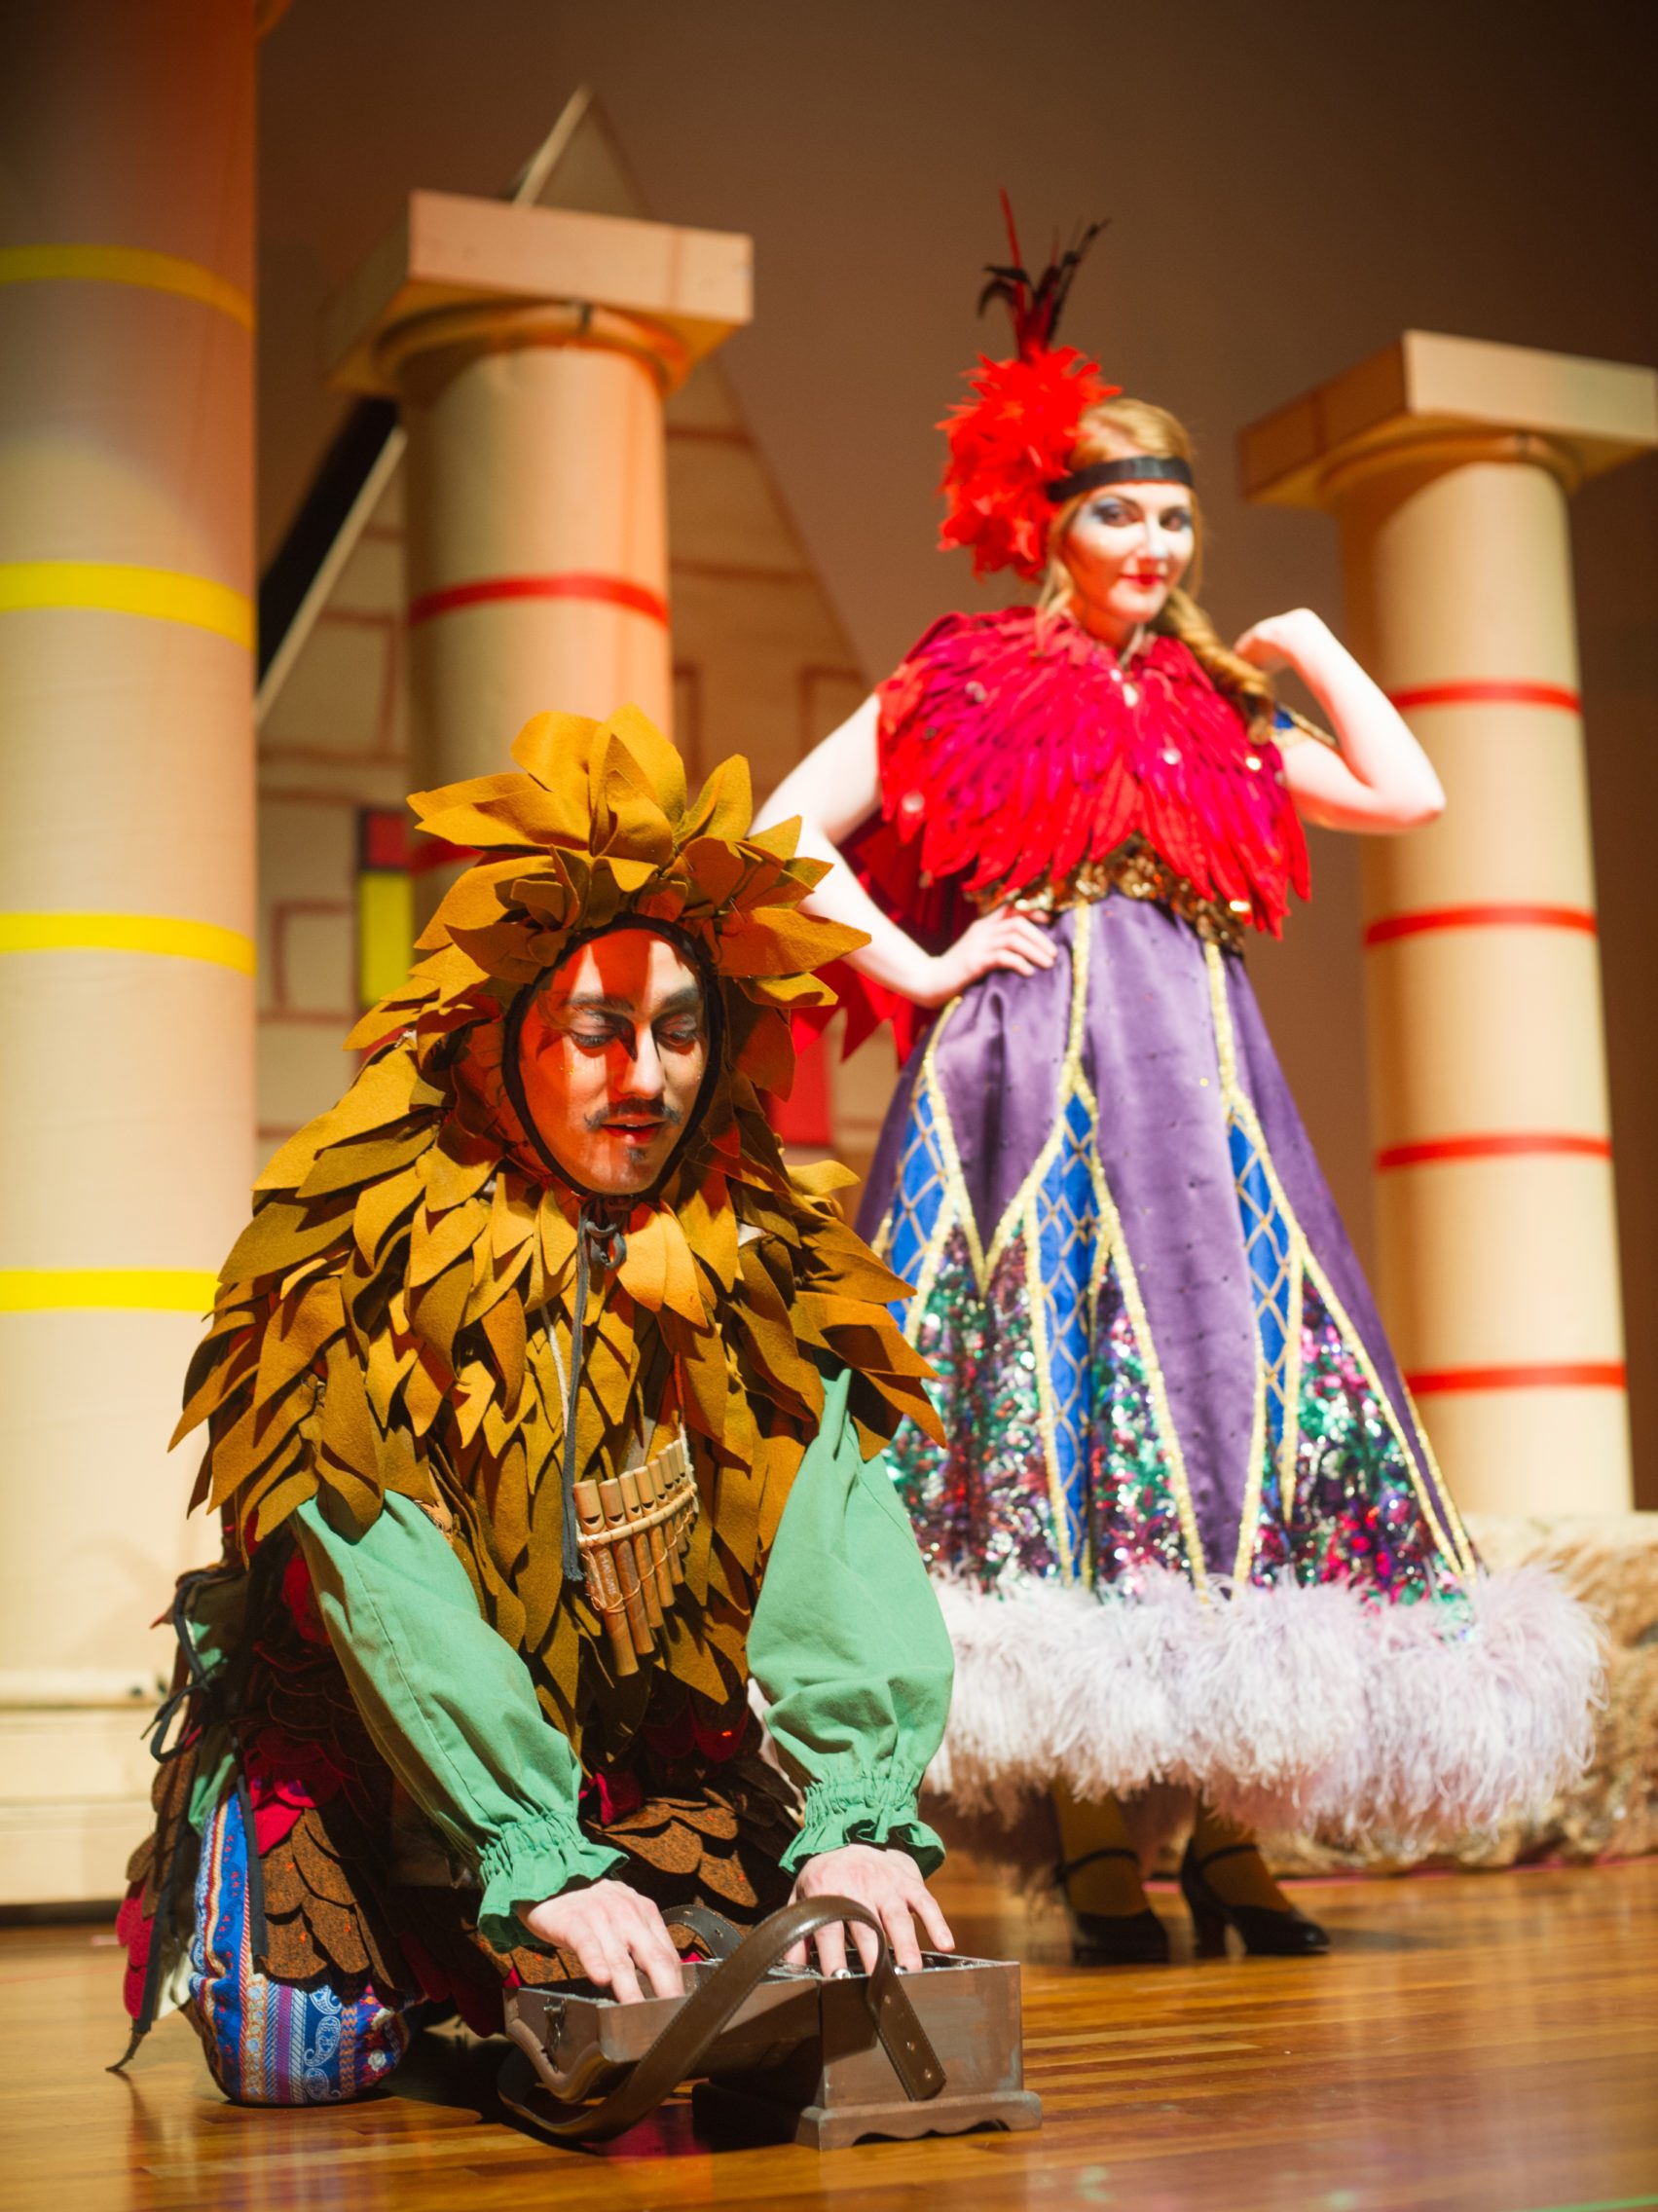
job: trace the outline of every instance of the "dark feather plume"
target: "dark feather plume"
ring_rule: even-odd
[[[1026,358],[1051,346],[1071,283],[1094,238],[1107,226],[1104,219],[1087,225],[1062,254],[1055,240],[1046,268],[1034,278],[1024,266],[1008,194],[1003,188],[1000,193],[1013,259],[1011,265],[986,265],[987,281],[979,296],[976,309],[980,313],[992,299],[1001,299],[1009,308],[1018,354]]]

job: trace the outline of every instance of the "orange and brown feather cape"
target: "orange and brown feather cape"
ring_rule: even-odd
[[[791,827],[753,836],[747,764],[727,760],[691,805],[677,753],[643,717],[628,709],[606,722],[538,716],[512,747],[520,769],[413,798],[426,832],[481,854],[442,900],[407,984],[365,1019],[350,1043],[379,1047],[339,1103],[289,1140],[258,1182],[254,1216],[226,1262],[208,1332],[191,1367],[180,1437],[205,1419],[209,1438],[195,1499],[223,1510],[231,1551],[243,1555],[314,1496],[336,1527],[366,1530],[389,1492],[415,1498],[449,1531],[490,1621],[526,1658],[548,1714],[577,1742],[594,1699],[642,1714],[649,1680],[613,1681],[597,1615],[561,1575],[563,1392],[549,1315],[568,1319],[574,1272],[576,1198],[541,1166],[501,1082],[502,1036],[513,1000],[556,966],[573,937],[633,914],[673,925],[698,941],[722,1001],[723,1053],[703,1113],[659,1195],[635,1209],[616,1274],[596,1282],[576,1424],[582,1465],[608,1473],[676,1412],[689,1431],[704,1504],[687,1566],[691,1604],[672,1609],[664,1666],[680,1683],[723,1705],[743,1687],[748,1621],[792,1482],[822,1414],[825,1369],[852,1371],[852,1416],[870,1454],[909,1416],[936,1433],[921,1362],[886,1310],[904,1288],[841,1219],[830,1196],[844,1170],[789,1171],[756,1093],[787,1092],[793,1069],[789,1014],[833,997],[812,972],[861,940],[798,910],[824,866],[795,857]]]

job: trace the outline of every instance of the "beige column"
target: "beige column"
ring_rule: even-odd
[[[412,775],[423,784],[500,771],[512,734],[533,713],[551,707],[602,717],[632,701],[667,730],[672,707],[662,401],[695,363],[750,315],[750,240],[647,222],[418,192],[403,220],[330,312],[328,331],[339,382],[353,389],[396,395],[408,434],[408,529]]]
[[[253,1109],[252,378],[254,10],[243,0],[58,0],[13,13],[0,90],[0,1902],[115,1896],[143,1823],[152,1766],[138,1733],[171,1662],[171,1638],[151,1631],[184,1557],[192,1455],[166,1451],[217,1268],[245,1214]]]
[[[1412,332],[1390,349],[1242,433],[1243,476],[1251,498],[1327,508],[1340,519],[1351,647],[1411,722],[1448,793],[1444,817],[1425,830],[1366,841],[1365,885],[1370,1098],[1376,1153],[1381,1304],[1451,1484],[1468,1508],[1540,1514],[1627,1510],[1631,1488],[1616,1227],[1587,788],[1575,641],[1567,499],[1579,480],[1658,442],[1658,375],[1646,370]]]

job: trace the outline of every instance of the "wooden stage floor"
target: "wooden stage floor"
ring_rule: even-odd
[[[1616,2212],[1658,2204],[1658,1860],[1610,1867],[1299,1886],[1301,1900],[1332,1926],[1338,1948],[1326,1959],[1291,1964],[1234,1959],[1150,1971],[1074,1971],[1056,1921],[1027,1915],[968,1870],[940,1885],[964,1948],[1024,1959],[1027,2073],[1048,2113],[1040,2133],[865,2147],[825,2157],[799,2148],[707,2152],[678,2108],[603,2153],[561,2152],[499,2121],[491,2095],[495,2051],[426,2037],[389,2093],[363,2105],[291,2113],[235,2110],[217,2098],[183,2019],[165,2022],[124,2081],[101,2070],[120,2048],[119,1953],[88,1926],[0,1928],[0,2206],[7,2212],[529,2212],[530,2207],[822,2207],[853,2212],[1045,2212],[1068,2205],[1214,2212],[1400,2212],[1419,2207],[1477,2207],[1484,2212]],[[1158,1901],[1173,1926],[1180,1908],[1166,1893]]]

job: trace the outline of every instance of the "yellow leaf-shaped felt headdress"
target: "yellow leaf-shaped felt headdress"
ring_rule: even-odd
[[[500,1026],[517,997],[562,962],[581,938],[633,920],[661,926],[689,942],[718,992],[722,1060],[709,1088],[703,1133],[717,1136],[760,1089],[787,1096],[794,1070],[790,1016],[793,1009],[832,1004],[834,995],[815,971],[865,941],[862,933],[801,913],[800,903],[827,872],[827,864],[795,856],[792,826],[751,834],[752,799],[747,762],[735,756],[714,771],[693,805],[678,752],[638,709],[624,708],[605,722],[549,712],[528,722],[511,749],[521,770],[475,779],[411,797],[424,832],[479,856],[448,892],[421,939],[409,982],[365,1017],[350,1042],[365,1046],[412,1029],[419,1060],[440,1055],[454,1067],[461,1088],[498,1133],[525,1136],[499,1073],[507,1042]],[[462,1029],[469,1033],[461,1058],[446,1042]]]

